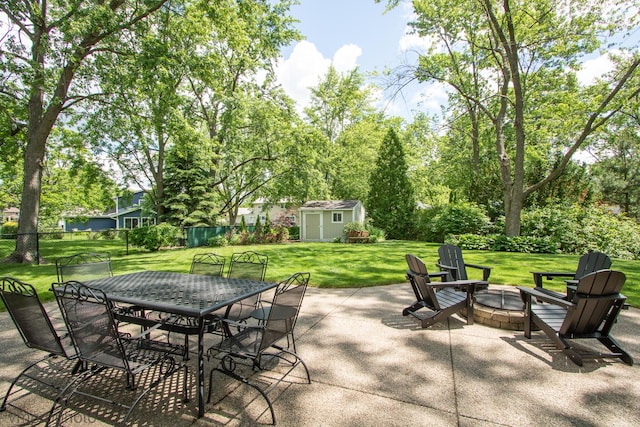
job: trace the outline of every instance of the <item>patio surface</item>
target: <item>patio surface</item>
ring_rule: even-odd
[[[410,285],[404,284],[366,288],[332,289],[308,288],[296,329],[298,352],[309,367],[313,384],[305,384],[301,366],[270,394],[279,426],[608,426],[640,426],[640,309],[623,310],[611,334],[635,359],[636,365],[630,367],[616,359],[589,361],[579,368],[554,347],[542,332],[534,332],[531,340],[525,339],[522,332],[497,329],[479,324],[468,326],[462,318],[454,315],[448,322],[422,330],[414,319],[401,316],[402,309],[413,302]],[[221,402],[208,404],[204,418],[196,419],[196,400],[183,404],[180,399],[181,377],[172,377],[140,403],[130,420],[133,426],[235,426],[269,424],[270,418],[266,403],[251,389],[220,375],[215,375],[214,400],[226,396]],[[29,360],[36,360],[43,353],[25,348],[6,311],[0,314],[0,392],[3,396],[10,382]],[[34,416],[48,411],[51,402],[31,392],[0,415],[0,426],[39,425]],[[110,425],[123,414],[103,403],[78,402],[72,406],[76,412],[64,425]],[[116,393],[122,390],[122,379],[101,378],[99,385]],[[188,382],[195,391],[192,365]],[[269,370],[255,377],[274,375]],[[48,304],[47,309],[53,310],[55,305]],[[54,369],[52,375],[62,375]]]

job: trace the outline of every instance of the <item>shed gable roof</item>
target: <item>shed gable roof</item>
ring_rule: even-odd
[[[351,210],[360,203],[359,200],[320,200],[318,201],[309,201],[303,204],[300,209],[311,209],[334,210]]]

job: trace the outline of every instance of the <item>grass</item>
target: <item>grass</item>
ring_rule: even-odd
[[[126,256],[124,244],[120,241],[98,240],[84,240],[60,241],[41,241],[41,254],[48,262],[38,265],[0,264],[0,276],[11,276],[34,285],[45,301],[54,298],[48,288],[56,281],[55,258],[79,252],[107,252],[111,254],[114,274],[119,274],[143,270],[156,270],[188,272],[193,255],[197,253],[216,252],[229,258],[233,252],[252,250],[268,255],[267,280],[278,281],[298,271],[311,272],[311,286],[327,288],[359,287],[392,284],[405,282],[405,253],[414,253],[425,261],[429,269],[436,270],[438,244],[404,241],[388,241],[372,244],[297,243],[275,245],[233,246],[218,248],[200,248],[164,250],[155,253],[133,248]],[[531,271],[575,271],[579,256],[558,254],[531,254],[464,250],[465,262],[493,267],[489,282],[497,284],[533,286]],[[627,279],[623,292],[632,306],[640,308],[640,262],[614,259],[612,268],[625,272]],[[564,291],[564,283],[560,278],[552,281],[545,281],[545,287],[559,291]],[[471,278],[480,278],[480,270],[468,269]]]

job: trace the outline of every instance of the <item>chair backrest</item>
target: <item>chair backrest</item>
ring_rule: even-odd
[[[228,272],[228,278],[239,278],[263,281],[265,277],[268,261],[268,256],[251,251],[247,251],[245,252],[232,254]]]
[[[81,360],[99,365],[125,370],[131,372],[124,348],[119,336],[116,324],[113,317],[111,304],[104,293],[100,290],[90,288],[78,281],[71,281],[54,286],[53,289],[78,356]]]
[[[406,254],[405,257],[410,273],[411,272],[415,274],[427,276],[428,272],[426,266],[422,260],[418,257],[412,254]]]
[[[566,334],[588,334],[598,331],[604,323],[612,325],[626,298],[620,292],[626,280],[624,273],[612,270],[599,270],[599,271],[588,274],[579,279],[576,290],[571,301],[576,306],[568,311],[559,333]]]
[[[68,357],[60,338],[54,327],[33,286],[10,277],[1,277],[0,296],[22,338],[27,346],[61,356]]]
[[[110,255],[106,253],[81,253],[56,259],[56,269],[59,283],[73,280],[76,281],[84,281],[113,276]]]
[[[193,258],[190,270],[190,274],[206,275],[211,276],[222,276],[224,267],[226,261],[225,257],[212,253],[207,253],[203,254],[196,254]]]
[[[447,244],[438,247],[439,263],[440,264],[452,267],[458,269],[453,273],[454,275],[453,280],[468,280],[466,269],[462,254],[461,248],[454,245]]]
[[[260,351],[268,348],[274,343],[292,333],[295,326],[303,299],[305,293],[309,282],[310,277],[310,273],[296,273],[278,284],[274,296],[260,344]]]
[[[441,310],[436,294],[436,291],[433,287],[429,285],[430,281],[428,276],[419,274],[414,274],[408,271],[407,277],[410,282],[418,301],[424,303],[424,305],[433,310]]]
[[[587,274],[595,272],[599,270],[610,269],[612,262],[608,255],[597,251],[593,251],[583,255],[580,259],[578,265],[574,278],[575,280],[579,279]]]

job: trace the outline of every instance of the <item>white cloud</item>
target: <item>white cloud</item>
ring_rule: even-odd
[[[400,52],[415,51],[422,52],[426,52],[430,48],[436,43],[435,37],[422,37],[416,33],[412,33],[411,28],[407,26],[403,35],[400,39],[398,43],[399,48]]]
[[[357,61],[358,57],[362,55],[362,49],[358,46],[354,44],[347,44],[338,49],[334,55],[332,63],[337,72],[344,72],[353,70],[357,65]]]
[[[338,72],[343,72],[351,70],[357,66],[357,59],[362,53],[361,47],[353,44],[348,44],[343,46],[334,53],[333,59],[325,58],[312,42],[302,41],[295,45],[292,52],[288,58],[280,60],[276,68],[277,80],[283,87],[286,93],[295,101],[299,111],[309,105],[311,97],[310,88],[316,86],[320,80],[326,73],[332,63]]]
[[[588,60],[583,63],[581,69],[577,73],[578,81],[583,85],[589,85],[595,82],[596,78],[602,77],[606,73],[614,69],[614,65],[607,55],[601,55],[601,56]]]

